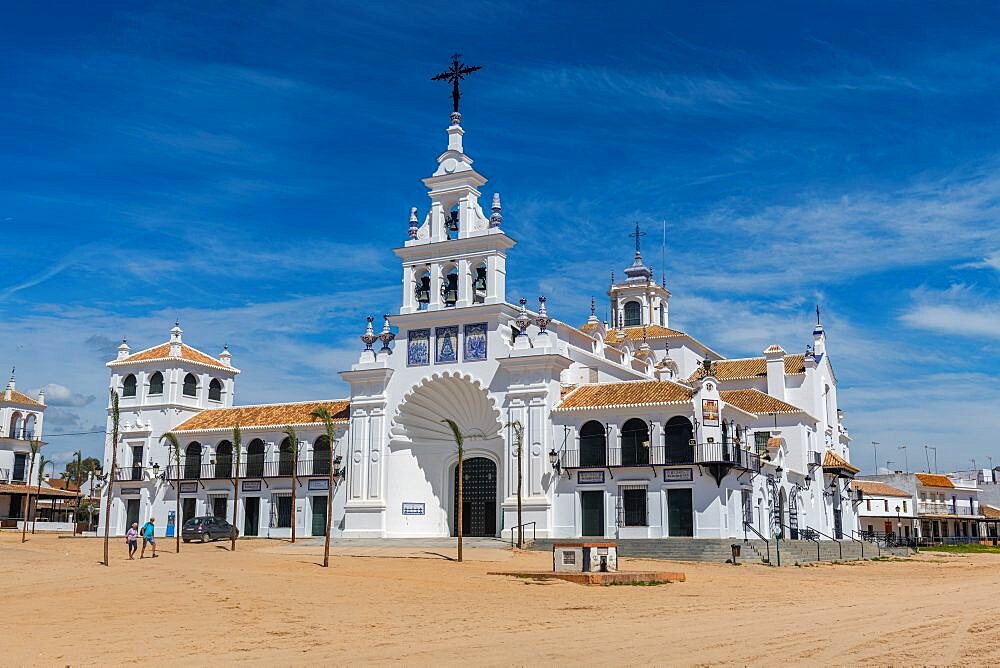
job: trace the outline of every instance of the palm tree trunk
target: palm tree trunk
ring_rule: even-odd
[[[457,468],[457,522],[456,526],[457,542],[457,561],[463,562],[463,467],[463,457],[460,450]]]
[[[334,452],[335,450],[333,437],[332,422],[327,421],[327,436],[329,444],[330,457],[328,472],[328,487],[325,536],[324,557],[323,567],[329,567],[329,558],[332,524],[332,502],[334,490]]]
[[[22,543],[26,542],[26,531],[31,504],[30,485],[30,477],[33,471],[34,458],[32,458],[31,464],[29,467],[29,482],[26,486],[24,518],[22,524]]]
[[[115,471],[117,463],[117,444],[115,443],[112,448],[112,455],[111,468],[108,474],[108,481],[106,487],[105,531],[104,532],[104,565],[109,566],[109,536],[110,526],[111,506],[113,499],[113,484],[115,480]]]
[[[231,551],[235,552],[236,545],[237,525],[237,517],[239,490],[239,472],[240,460],[239,451],[237,450],[234,475],[234,502],[232,518],[231,543]],[[240,445],[234,446],[238,449]]]
[[[517,519],[518,527],[517,546],[520,550],[523,546],[523,531],[524,529],[522,515],[522,492],[523,480],[522,457],[522,447],[519,440],[517,451]]]
[[[180,509],[181,509],[180,496],[180,458],[179,453],[175,453],[176,466],[175,487],[175,552],[179,554],[180,548],[180,540],[182,523]]]
[[[36,506],[35,511],[32,515],[32,535],[36,534],[35,533],[37,516],[38,506],[38,502],[40,498],[41,480],[42,470],[40,469],[37,486],[36,499]]]
[[[291,492],[291,543],[295,544],[296,538],[296,495],[297,475],[298,458],[297,453],[298,443],[292,445],[293,449],[292,473],[291,482],[292,487]]]

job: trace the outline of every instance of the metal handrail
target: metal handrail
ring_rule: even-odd
[[[818,532],[812,532],[807,526],[805,530],[797,529],[795,530],[798,535],[798,539],[813,541],[816,545],[817,551],[817,561],[822,561],[821,556],[821,544],[819,540],[813,537],[814,533],[818,534]],[[791,527],[784,527],[789,529],[791,532]]]
[[[806,529],[817,534],[835,542],[838,546],[840,559],[842,562],[843,556],[842,543],[838,540],[812,527],[807,525]],[[863,549],[862,551],[862,557],[863,555]]]
[[[766,559],[768,564],[771,564],[770,556],[770,552],[768,539],[761,534],[750,522],[744,520],[744,531],[745,533],[744,542],[748,542],[747,531],[748,529],[764,542],[767,553]]]
[[[860,544],[861,548],[861,558],[864,559],[864,542],[859,540],[853,536],[855,530],[851,530],[847,535],[849,539]],[[881,557],[881,552],[880,548],[876,542],[877,554]]]
[[[535,521],[529,521],[515,526],[511,528],[511,547],[514,547],[516,542],[514,538],[514,531],[518,530],[519,534],[522,538],[521,542],[523,543],[523,529],[529,525],[532,527],[532,542],[536,541],[536,530],[537,526]]]

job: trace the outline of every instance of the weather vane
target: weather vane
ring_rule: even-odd
[[[468,66],[460,61],[461,54],[456,53],[452,55],[452,62],[450,68],[446,71],[432,77],[432,80],[443,80],[452,83],[453,110],[455,114],[459,112],[459,101],[461,96],[458,83],[468,75],[481,69],[481,66]]]

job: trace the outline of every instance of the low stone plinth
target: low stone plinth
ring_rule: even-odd
[[[683,572],[660,571],[588,572],[507,571],[489,572],[489,574],[517,577],[527,579],[557,579],[587,585],[625,585],[662,584],[674,582],[683,582],[687,579]]]

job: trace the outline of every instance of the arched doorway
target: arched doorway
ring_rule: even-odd
[[[202,447],[199,442],[195,441],[189,444],[185,450],[184,473],[184,477],[188,479],[200,479]]]
[[[799,538],[798,519],[798,492],[793,492],[789,497],[789,515],[788,522],[789,538],[794,540]]]
[[[787,497],[785,489],[781,489],[778,495],[778,504],[775,523],[775,535],[780,538],[786,538],[785,528],[787,525]]]
[[[492,460],[484,457],[472,457],[463,461],[463,515],[462,522],[463,536],[484,536],[493,537],[497,535],[497,466]],[[453,499],[452,532],[457,536],[458,498],[458,468],[456,464],[453,479]]]
[[[252,478],[258,478],[263,476],[264,472],[264,466],[265,446],[263,441],[259,439],[254,439],[247,445],[247,460],[245,477]]]
[[[579,466],[584,467],[604,467],[606,463],[606,434],[605,427],[602,423],[595,421],[589,421],[580,429],[580,457]]]

